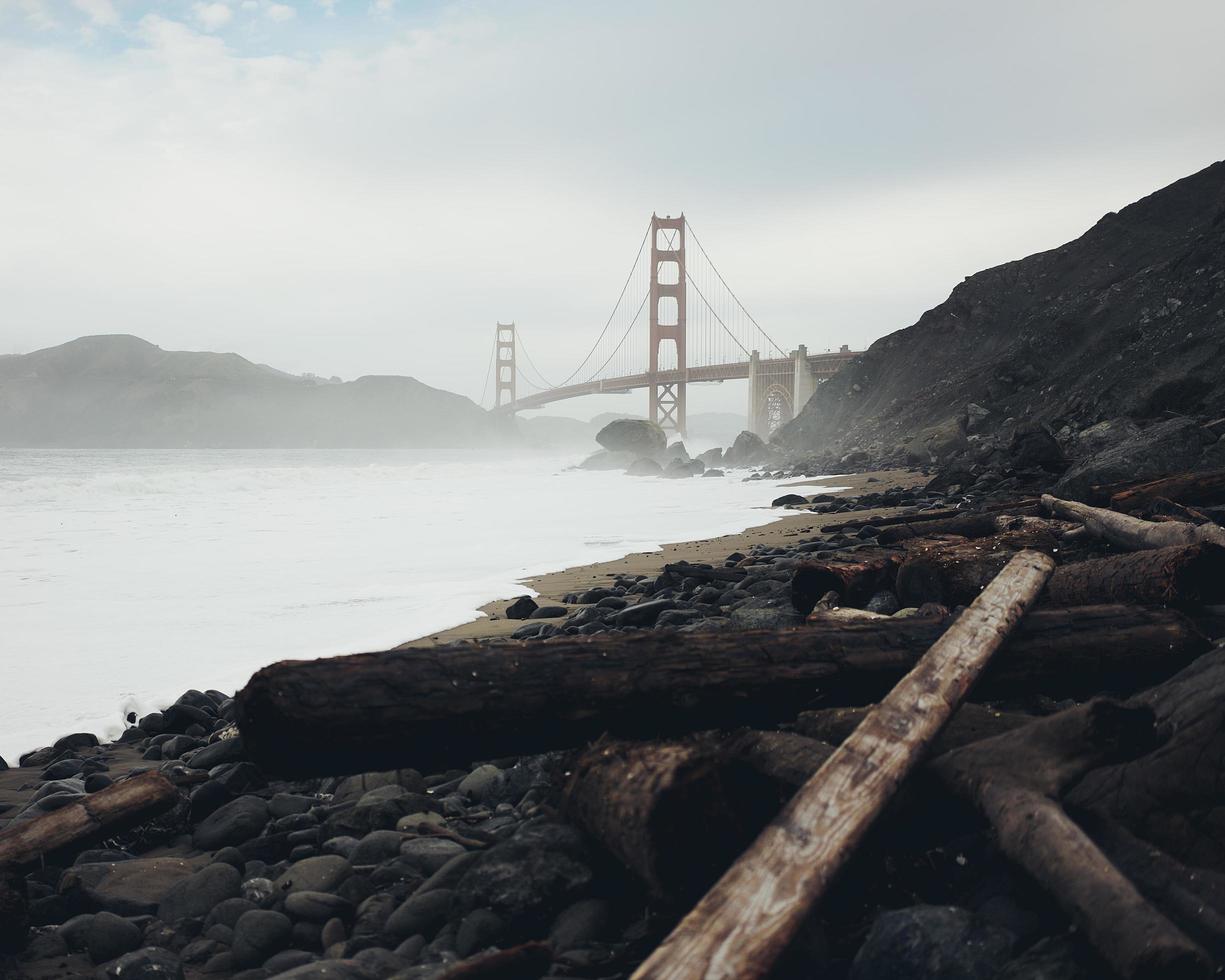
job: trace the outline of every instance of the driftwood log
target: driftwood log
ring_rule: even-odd
[[[1060,518],[1081,523],[1092,536],[1102,539],[1123,550],[1132,551],[1209,543],[1225,546],[1225,529],[1215,524],[1195,525],[1178,521],[1149,522],[1113,511],[1043,494],[1042,506]]]
[[[1074,606],[1116,602],[1155,605],[1193,606],[1225,600],[1225,548],[1211,543],[1138,551],[1060,566],[1051,577],[1041,601],[1051,606]],[[969,603],[1001,568],[1007,553],[976,550],[974,541],[964,544],[932,549],[905,561],[897,572],[896,590],[903,604],[912,606],[931,601],[954,605]]]
[[[640,879],[657,899],[686,904],[696,900],[752,841],[792,795],[830,756],[834,748],[798,734],[749,730],[726,736],[711,732],[674,742],[634,742],[603,738],[582,753],[569,765],[570,773],[563,795],[563,811]]]
[[[664,565],[664,572],[673,574],[683,577],[691,577],[706,581],[715,581],[729,583],[735,583],[744,579],[747,574],[746,569],[737,567],[718,567],[694,564],[683,561]]]
[[[117,782],[76,802],[31,820],[13,825],[0,832],[0,867],[21,867],[35,863],[42,857],[76,846],[82,846],[134,826],[174,806],[179,800],[178,792],[172,783],[161,773],[150,771]]]
[[[951,718],[931,750],[936,755],[988,738],[1011,731],[1035,720],[1034,716],[1013,712],[998,711],[978,704],[964,703]],[[837,746],[842,743],[868,715],[875,705],[825,709],[800,713],[795,722],[796,732],[811,739]]]
[[[1049,554],[1058,548],[1057,532],[1043,522],[973,540],[952,543],[922,540],[908,543],[906,556],[897,571],[895,587],[898,597],[904,606],[919,606],[928,601],[952,606],[970,603],[1017,552],[1023,549],[1034,549]]]
[[[1211,505],[1225,503],[1225,468],[1211,471],[1184,473],[1156,480],[1120,487],[1093,487],[1094,493],[1100,497],[1108,497],[1111,508],[1121,511],[1139,510],[1155,502],[1160,498],[1166,498],[1185,505]]]
[[[777,723],[815,705],[865,704],[879,699],[949,627],[948,619],[906,618],[812,626],[787,630],[689,634],[661,631],[555,638],[537,644],[507,641],[400,650],[271,665],[260,670],[237,696],[238,720],[249,756],[268,773],[305,776],[394,769],[409,765],[435,772],[497,754],[533,753],[582,745],[607,732],[619,736],[666,737],[710,729]],[[985,676],[980,691],[1012,695],[1039,690],[1052,695],[1074,695],[1109,685],[1119,691],[1168,677],[1208,647],[1207,642],[1183,615],[1170,611],[1104,606],[1039,612],[1029,616]]]
[[[1225,547],[1209,543],[1187,546],[1145,550],[1075,563],[1056,569],[1042,600],[1056,606],[1072,606],[1111,602],[1189,606],[1225,600]]]
[[[832,591],[837,593],[845,605],[863,605],[878,591],[892,588],[897,571],[903,557],[900,552],[881,549],[861,549],[843,558],[836,558],[824,561],[808,561],[796,568],[791,582],[791,597],[794,608],[803,615],[810,613],[825,594]]]
[[[722,977],[753,978],[768,974],[812,909],[901,784],[918,763],[991,658],[1036,599],[1055,565],[1049,556],[1027,551],[1016,556],[999,576],[932,647],[798,792],[788,805],[633,975],[639,979]]]
[[[974,803],[987,820],[1000,849],[1044,887],[1084,932],[1102,957],[1126,980],[1207,977],[1212,971],[1206,953],[1144,899],[1132,883],[1115,868],[1081,828],[1070,819],[1057,800],[1067,787],[1093,768],[1120,758],[1138,755],[1154,743],[1153,711],[1100,699],[1035,722],[1016,731],[951,752],[935,760],[930,767],[953,791]]]

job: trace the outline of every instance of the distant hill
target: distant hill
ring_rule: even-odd
[[[1225,413],[1225,162],[1218,162],[1104,218],[1074,242],[972,275],[955,287],[947,300],[926,313],[913,325],[884,337],[817,390],[798,416],[775,437],[793,450],[825,452],[861,448],[878,457],[893,450],[912,451],[925,461],[935,443],[950,444],[969,433],[1003,433],[1019,421],[1045,423],[1061,435],[1078,433],[1100,421],[1122,417],[1143,422],[1170,412],[1215,417]]]
[[[133,447],[167,448],[242,447],[456,447],[494,444],[508,433],[508,428],[467,398],[400,376],[368,376],[342,384],[290,375],[231,353],[167,351],[131,335],[86,336],[59,346],[27,354],[0,356],[0,445],[12,447]]]

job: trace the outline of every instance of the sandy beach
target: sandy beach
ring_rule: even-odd
[[[906,488],[922,485],[929,478],[916,471],[891,470],[797,480],[778,489],[762,486],[762,511],[772,517],[737,534],[665,544],[660,550],[634,553],[616,560],[578,565],[523,580],[524,594],[535,593],[538,600],[547,599],[550,604],[562,605],[564,595],[598,586],[619,575],[657,575],[667,563],[683,561],[718,564],[735,551],[745,552],[754,545],[774,546],[790,543],[791,539],[818,532],[823,525],[837,523],[842,517],[816,514],[806,510],[771,510],[769,497],[777,497],[788,488],[800,488],[801,493],[827,492],[836,497],[853,497],[869,491],[898,486]],[[524,621],[505,618],[504,611],[513,599],[490,602],[481,607],[482,618],[402,643],[396,649],[440,645],[463,640],[507,638]],[[856,519],[893,513],[898,508],[884,508],[855,512]]]

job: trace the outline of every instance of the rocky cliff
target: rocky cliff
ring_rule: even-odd
[[[232,354],[168,351],[130,335],[85,337],[34,353],[0,357],[0,445],[52,447],[444,447],[492,444],[504,434],[498,422],[466,397],[430,387],[410,377],[370,376],[342,384],[292,376]]]
[[[972,447],[976,437],[999,439],[1023,424],[1041,423],[1067,444],[1095,423],[1122,418],[1141,425],[1175,414],[1205,417],[1225,415],[1225,162],[1218,162],[1102,219],[1081,237],[1063,246],[972,275],[956,287],[945,302],[927,312],[913,325],[883,338],[816,392],[797,418],[778,433],[777,440],[794,450],[840,455],[857,449],[876,459],[889,456],[924,462],[947,459]]]

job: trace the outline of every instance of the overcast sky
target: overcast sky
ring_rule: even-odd
[[[292,371],[334,374],[400,373],[479,397],[495,320],[517,320],[545,374],[567,375],[607,317],[651,212],[686,212],[747,308],[784,346],[860,346],[913,322],[968,273],[1073,239],[1102,215],[1225,155],[1225,4],[1218,0],[1093,0],[829,2],[410,2],[406,0],[219,0],[0,0],[0,353],[25,352],[91,333],[132,332],[166,348],[227,350]],[[641,409],[644,396],[557,408],[582,415],[605,408]],[[697,396],[698,409],[742,400],[728,390]]]

